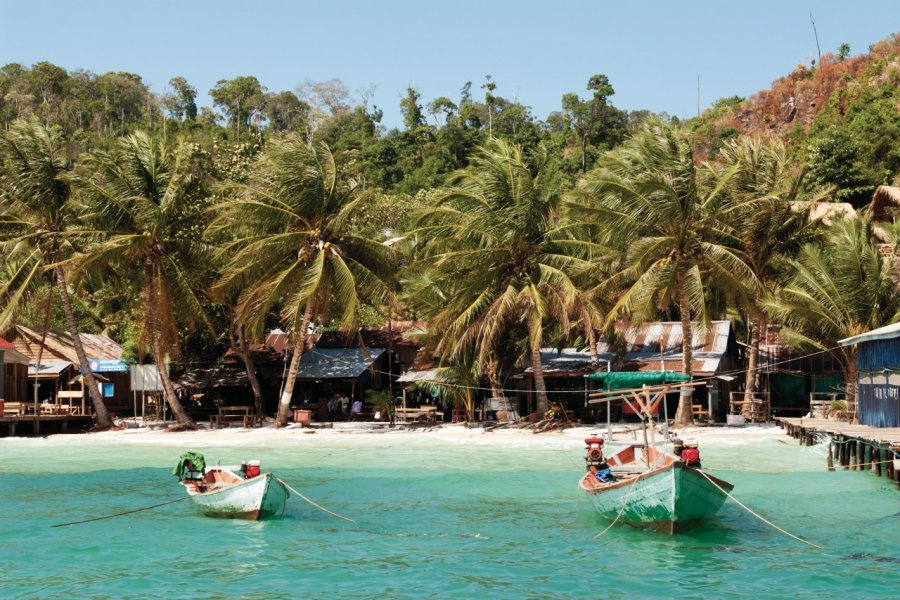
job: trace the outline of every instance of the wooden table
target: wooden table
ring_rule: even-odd
[[[422,406],[418,408],[407,408],[399,407],[395,409],[395,416],[398,421],[413,421],[422,420],[430,422],[434,422],[436,418],[437,406]]]
[[[244,427],[253,427],[256,423],[256,415],[252,406],[219,406],[217,415],[212,415],[210,419],[213,428],[217,428],[225,426],[232,422],[242,422]]]

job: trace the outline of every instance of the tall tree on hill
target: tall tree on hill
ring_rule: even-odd
[[[824,244],[805,246],[797,259],[792,261],[794,276],[775,298],[766,303],[767,308],[783,325],[782,333],[786,342],[792,346],[832,350],[842,366],[848,401],[854,401],[856,396],[857,346],[838,347],[838,341],[900,320],[900,296],[891,271],[895,256],[882,257],[873,234],[871,221],[864,218],[855,218],[834,223]]]
[[[632,138],[605,156],[583,184],[589,202],[572,208],[573,216],[599,228],[611,245],[625,250],[623,269],[606,284],[624,285],[624,290],[609,314],[610,319],[627,313],[638,320],[651,318],[672,305],[677,306],[682,325],[682,368],[685,375],[692,375],[693,320],[707,321],[707,286],[711,284],[734,288],[754,281],[754,275],[735,246],[736,241],[723,219],[729,210],[725,189],[734,173],[733,168],[718,174],[705,167],[701,171],[695,166],[691,147],[685,133],[676,126],[654,119],[643,124]],[[675,420],[678,425],[689,425],[692,419],[691,388],[683,387]]]
[[[544,414],[549,407],[540,354],[547,324],[553,320],[567,327],[571,307],[578,291],[569,274],[586,263],[565,253],[564,247],[552,236],[558,221],[560,199],[556,188],[542,177],[542,164],[526,160],[519,147],[495,138],[473,156],[470,168],[457,174],[449,186],[441,190],[436,206],[423,210],[415,221],[414,235],[427,241],[415,258],[422,271],[413,276],[427,282],[444,296],[432,316],[430,328],[441,333],[437,349],[445,360],[454,362],[475,348],[477,365],[485,373],[510,330],[520,324],[527,330],[527,351],[534,373],[538,412]]]
[[[221,245],[220,253],[227,261],[221,281],[215,286],[218,292],[241,291],[236,314],[238,322],[254,332],[263,330],[265,316],[276,306],[281,306],[281,316],[294,336],[293,352],[276,418],[276,427],[286,426],[310,322],[328,319],[333,308],[340,307],[339,317],[342,331],[356,331],[357,313],[363,300],[384,301],[390,294],[394,275],[390,249],[374,240],[355,234],[350,222],[360,202],[360,190],[340,172],[327,145],[310,146],[291,136],[271,143],[254,163],[248,183],[234,186],[236,193],[212,210],[217,216],[211,227],[215,233],[232,240]]]
[[[250,76],[242,76],[229,80],[219,80],[209,93],[215,105],[222,107],[235,127],[235,143],[239,143],[241,124],[249,128],[251,115],[254,110],[260,107],[264,97],[265,88],[260,84],[256,77]]]
[[[35,119],[15,122],[10,130],[0,137],[0,240],[8,258],[16,248],[25,259],[0,293],[5,305],[0,313],[0,331],[8,326],[25,292],[44,271],[49,270],[59,291],[67,324],[94,409],[99,429],[110,429],[113,424],[86,356],[74,314],[63,261],[72,253],[72,239],[78,232],[78,213],[72,202],[67,177],[72,170],[63,150],[63,141],[56,131],[48,130]]]
[[[569,122],[579,137],[581,148],[581,165],[582,173],[587,173],[587,148],[588,140],[597,133],[607,119],[608,114],[613,108],[608,104],[608,100],[615,92],[606,75],[596,74],[589,79],[587,89],[593,92],[591,98],[584,100],[574,93],[566,93],[562,99],[562,107]]]
[[[92,157],[90,173],[75,179],[76,187],[90,217],[93,228],[101,236],[75,259],[79,269],[87,272],[100,270],[113,273],[142,291],[137,310],[141,317],[139,348],[148,343],[159,372],[164,396],[176,419],[178,429],[195,429],[196,425],[178,399],[166,368],[166,357],[178,353],[178,325],[205,324],[211,328],[190,280],[188,265],[208,263],[206,251],[193,226],[198,214],[196,210],[198,180],[191,167],[191,156],[186,147],[173,148],[139,132],[121,139],[113,153],[98,153]]]

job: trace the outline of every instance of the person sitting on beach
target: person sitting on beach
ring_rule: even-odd
[[[361,416],[363,404],[361,400],[358,399],[353,402],[350,413],[350,421]]]

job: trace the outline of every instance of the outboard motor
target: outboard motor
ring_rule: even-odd
[[[252,460],[242,463],[241,470],[245,477],[248,479],[256,477],[260,475],[260,460]]]
[[[604,463],[602,447],[604,443],[603,437],[595,436],[585,438],[586,452],[585,460],[589,463],[597,464]]]
[[[585,438],[586,452],[585,460],[587,464],[587,470],[591,472],[600,482],[608,482],[614,479],[611,471],[608,466],[604,457],[602,447],[604,443],[603,437],[595,436]]]

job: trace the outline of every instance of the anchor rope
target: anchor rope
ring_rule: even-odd
[[[702,475],[714,485],[718,489],[728,497],[733,500],[752,515],[771,527],[779,531],[796,540],[821,550],[825,549],[821,546],[803,539],[789,532],[769,521],[752,510],[731,494],[720,486],[708,475],[701,470],[695,470]]]
[[[145,507],[108,515],[81,520],[72,522],[50,525],[49,528],[55,528],[81,524],[95,521],[104,520],[148,510],[166,505],[183,501],[189,499],[191,496],[184,496],[172,500]]]
[[[349,522],[355,522],[354,520],[331,511],[316,503],[292,487],[286,482],[280,478],[276,478],[278,481],[294,494],[313,506],[333,516]]]

